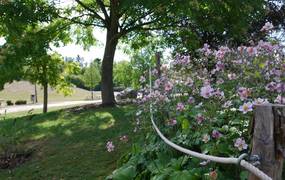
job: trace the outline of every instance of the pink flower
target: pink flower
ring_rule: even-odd
[[[177,104],[176,110],[179,111],[183,111],[185,108],[184,104],[180,102]]]
[[[253,106],[252,103],[248,102],[249,103],[245,103],[241,106],[239,108],[240,111],[244,113],[242,114],[246,114],[246,113],[253,110]]]
[[[175,126],[177,124],[177,120],[176,119],[172,119],[167,121],[167,125],[171,126]]]
[[[217,84],[223,84],[224,82],[224,80],[220,78],[220,79],[217,80]]]
[[[212,137],[216,139],[220,138],[222,135],[219,131],[215,130],[213,130],[212,133]]]
[[[285,92],[285,84],[283,83],[278,83],[276,86],[276,91],[279,93]]]
[[[158,73],[157,69],[153,69],[152,72],[153,75],[157,75]]]
[[[228,79],[231,80],[235,80],[237,77],[235,73],[229,73],[228,75]]]
[[[253,55],[257,54],[257,49],[254,47],[247,47],[247,52],[249,56],[255,56]]]
[[[205,56],[207,56],[211,55],[212,51],[211,52],[210,47],[206,42],[201,50],[200,48],[200,51],[204,53]]]
[[[226,53],[230,52],[230,49],[227,47],[224,46],[220,47],[218,51],[216,51],[215,55],[216,59],[222,60],[224,57]]]
[[[224,93],[224,92],[219,89],[217,89],[213,94],[218,97],[218,98],[223,99],[225,98]]]
[[[248,148],[248,146],[243,138],[237,138],[235,141],[234,145],[237,149],[238,148],[239,151],[241,151]]]
[[[186,86],[192,87],[194,82],[192,79],[193,78],[188,77],[185,83]]]
[[[177,56],[174,62],[172,63],[175,65],[183,65],[184,66],[189,64],[190,62],[190,56]]]
[[[200,124],[205,120],[205,117],[201,114],[199,113],[196,117],[196,119],[199,125]]]
[[[214,89],[209,85],[205,85],[207,86],[202,87],[200,93],[201,96],[207,99],[213,95]]]
[[[250,96],[251,92],[251,90],[249,88],[241,87],[238,89],[238,93],[239,95],[241,100],[245,100],[246,99]]]
[[[270,83],[266,85],[265,89],[268,91],[275,91],[277,85],[278,84],[274,82],[270,82]]]
[[[141,76],[140,79],[140,83],[144,83],[146,80],[147,79],[143,76]]]
[[[108,141],[106,145],[107,151],[110,152],[114,151],[115,146],[114,146],[112,141]]]
[[[211,171],[209,174],[210,180],[217,180],[218,176],[217,172],[214,170],[215,171]]]
[[[232,106],[232,101],[227,101],[223,104],[223,108],[230,108],[228,107]]]
[[[285,104],[285,97],[283,97],[280,95],[278,95],[276,99],[275,98],[274,102],[280,104]]]
[[[125,142],[125,143],[128,142],[128,136],[126,135],[124,135],[120,137],[120,141]]]
[[[210,141],[210,136],[208,134],[204,134],[202,138],[202,140],[205,144],[206,143]]]
[[[274,28],[273,24],[269,22],[266,22],[264,26],[262,27],[260,31],[264,31],[265,32],[270,30]]]
[[[218,61],[216,65],[216,71],[219,71],[224,70],[225,66],[221,61]]]
[[[188,102],[189,104],[193,104],[195,101],[194,96],[193,98],[192,96],[188,98]]]
[[[159,88],[160,84],[161,84],[161,80],[160,79],[156,79],[158,80],[155,80],[154,84],[154,88],[157,88],[155,89]]]
[[[170,82],[167,82],[164,87],[164,90],[167,91],[167,92],[172,90],[173,86],[174,85]]]
[[[257,98],[259,99],[255,99],[253,103],[253,105],[257,105],[268,104],[269,103],[267,99]]]

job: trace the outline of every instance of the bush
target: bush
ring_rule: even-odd
[[[251,148],[249,131],[251,118],[253,120],[253,106],[268,103],[285,104],[285,78],[285,54],[282,46],[268,42],[260,41],[256,46],[241,46],[236,49],[221,47],[217,49],[210,49],[207,44],[197,52],[197,56],[192,58],[188,56],[178,56],[168,67],[162,68],[162,75],[157,79],[156,73],[153,72],[153,86],[150,92],[144,81],[144,96],[138,101],[139,109],[135,114],[136,131],[149,122],[149,106],[152,104],[155,120],[162,133],[173,142],[189,149],[211,155],[225,157],[237,157],[243,153],[249,153]],[[150,177],[165,179],[218,179],[239,179],[244,179],[244,173],[232,166],[227,166],[217,163],[211,163],[182,154],[165,145],[152,130],[144,136],[143,147],[140,143],[133,151],[127,163],[123,165],[110,176],[113,180],[126,173],[135,179],[150,179]]]
[[[17,105],[23,105],[27,104],[27,101],[25,100],[18,100],[14,103]]]
[[[10,106],[14,105],[14,104],[11,100],[7,100],[6,103],[9,107]]]

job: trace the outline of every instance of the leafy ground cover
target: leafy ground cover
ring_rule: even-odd
[[[44,114],[20,117],[16,118],[9,117],[4,120],[0,120],[0,138],[2,135],[2,141],[8,137],[12,138],[18,149],[27,151],[32,149],[33,153],[31,158],[23,164],[13,169],[4,169],[0,170],[0,179],[80,179],[103,179],[113,171],[117,166],[117,161],[126,153],[130,151],[131,143],[139,136],[133,134],[133,129],[128,114],[135,108],[128,106],[123,107],[109,108],[101,108],[79,112],[72,112],[65,110],[55,111]],[[107,152],[106,147],[106,143],[110,140],[115,142],[115,149],[111,152]],[[121,140],[119,138],[124,135],[127,135],[128,139]],[[2,153],[4,143],[1,142],[2,146],[0,146]]]

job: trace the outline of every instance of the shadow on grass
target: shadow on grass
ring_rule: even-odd
[[[133,127],[131,118],[125,115],[134,108],[130,107],[118,107],[116,108],[101,108],[94,110],[90,110],[80,113],[75,113],[63,111],[58,111],[45,114],[37,115],[31,118],[30,116],[13,119],[7,119],[0,122],[0,131],[5,130],[7,136],[17,136],[22,144],[27,147],[32,146],[37,150],[33,156],[32,160],[15,169],[10,172],[6,171],[0,171],[0,179],[5,179],[9,178],[14,179],[39,179],[43,178],[52,179],[102,179],[111,173],[116,167],[116,162],[121,156],[129,151],[132,143],[124,143],[119,141],[119,136],[127,134],[133,142],[137,135],[132,134]],[[112,140],[116,147],[114,152],[110,153],[106,152],[105,144],[108,140]],[[6,130],[11,128],[11,132]]]

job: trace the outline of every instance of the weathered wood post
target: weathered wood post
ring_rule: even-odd
[[[274,180],[282,180],[283,160],[285,156],[285,105],[264,104],[266,105],[261,105],[255,106],[254,110],[253,131],[252,146],[252,150],[251,155],[258,155],[260,158],[260,163],[257,167],[269,176]],[[260,179],[254,176],[254,175],[250,174],[249,176],[249,180],[257,180]]]

